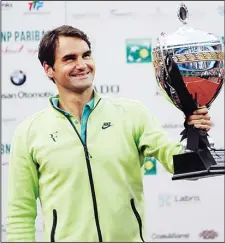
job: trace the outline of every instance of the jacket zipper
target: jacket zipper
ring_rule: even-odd
[[[53,211],[53,221],[51,233],[51,242],[55,242],[55,232],[57,224],[57,212],[54,208]]]
[[[140,237],[143,242],[145,242],[143,238],[142,231],[142,221],[140,216],[135,206],[134,199],[133,197],[130,201],[132,209],[135,215],[138,222],[139,227]]]
[[[85,138],[85,142],[84,144],[75,126],[71,120],[67,115],[66,117],[69,121],[77,134],[84,148],[85,155],[87,167],[89,179],[91,190],[93,204],[94,212],[95,219],[96,225],[99,241],[99,242],[103,242],[101,230],[99,220],[97,204],[95,191],[94,186],[93,178],[92,173],[91,165],[90,161],[91,155],[89,154],[86,142],[87,140],[87,122],[86,125],[86,131]],[[90,112],[89,116],[97,106],[101,99],[100,98],[96,105],[94,109]]]

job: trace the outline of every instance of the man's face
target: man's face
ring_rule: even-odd
[[[89,48],[87,43],[83,40],[79,38],[73,37],[69,37],[59,36],[58,42],[55,54],[55,61],[53,69],[47,65],[45,65],[45,70],[48,76],[54,79],[56,84],[59,89],[65,89],[69,90],[73,92],[81,93],[92,86],[93,81],[95,72],[95,67],[94,62],[91,55],[91,51]]]

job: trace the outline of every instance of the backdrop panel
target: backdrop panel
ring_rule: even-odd
[[[183,129],[183,114],[164,98],[157,87],[153,69],[151,52],[157,38],[161,32],[171,33],[177,30],[181,25],[176,15],[176,10],[179,2],[175,1],[166,2],[162,1],[106,2],[56,1],[1,1],[2,7],[2,29],[1,34],[2,48],[2,95],[2,141],[1,145],[2,167],[2,225],[3,241],[5,241],[5,234],[8,161],[11,141],[16,127],[26,117],[46,107],[50,96],[56,93],[55,85],[46,77],[37,57],[37,49],[40,39],[46,31],[63,24],[68,24],[81,29],[87,33],[90,38],[97,69],[95,81],[96,90],[103,94],[118,97],[125,97],[140,100],[159,118],[163,127],[173,139],[180,139],[180,133]],[[172,181],[170,176],[154,158],[148,158],[146,162],[153,164],[151,170],[146,171],[144,179],[144,187],[146,202],[146,209],[147,241],[224,241],[224,177],[212,178],[196,181]],[[192,2],[186,1],[190,15],[188,24],[194,28],[211,32],[222,38],[224,34],[224,1],[202,2],[198,1]],[[210,109],[213,125],[209,133],[215,142],[217,148],[224,147],[224,88]],[[38,207],[37,230],[37,242],[42,240],[42,220],[40,207]]]

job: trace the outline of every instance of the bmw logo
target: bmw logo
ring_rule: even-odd
[[[13,84],[19,86],[24,84],[26,80],[26,76],[25,73],[24,73],[20,70],[16,70],[18,71],[14,71],[11,76],[10,79]]]

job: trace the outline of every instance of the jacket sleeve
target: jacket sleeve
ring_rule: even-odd
[[[185,150],[183,146],[180,142],[172,140],[168,135],[163,129],[158,119],[143,105],[139,103],[138,112],[138,119],[137,126],[135,131],[136,143],[141,156],[143,162],[144,157],[155,157],[163,166],[169,173],[174,173],[173,162],[173,155],[181,153]]]
[[[6,226],[7,238],[8,242],[35,242],[35,222],[37,214],[36,200],[38,196],[38,175],[36,166],[30,155],[28,151],[28,139],[26,130],[19,126],[16,130],[11,146],[9,163],[8,184],[7,211],[7,219]]]

